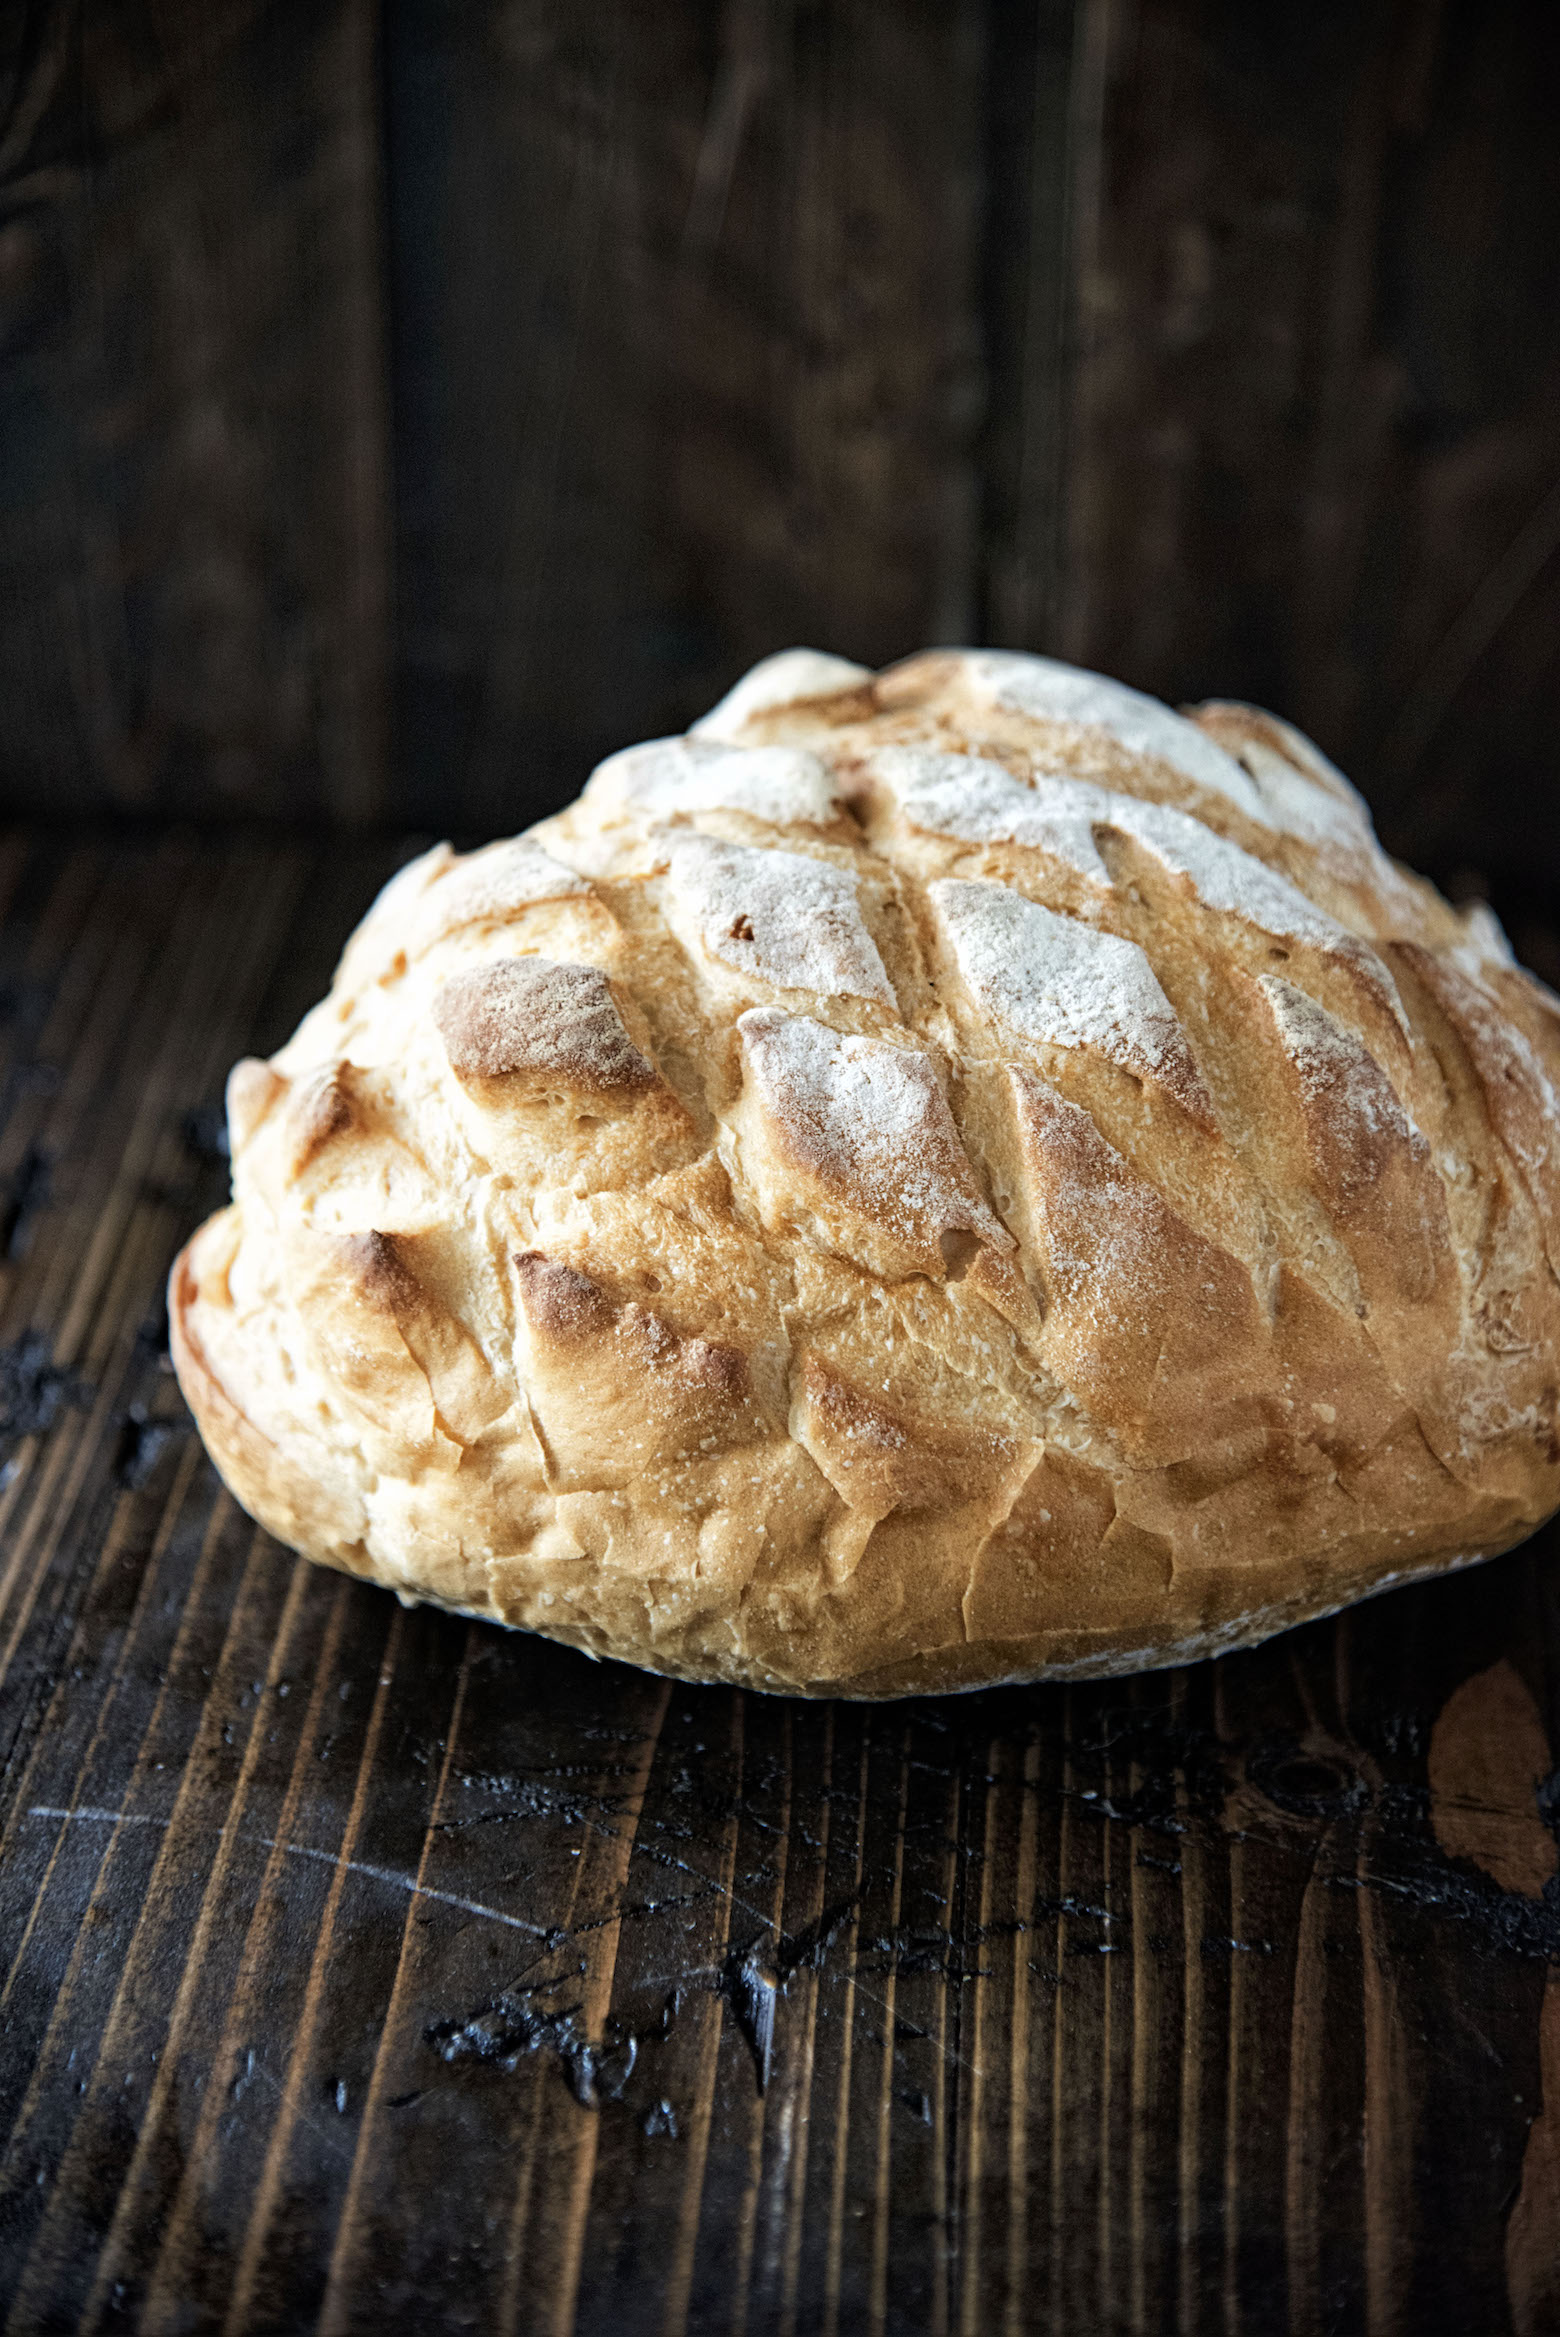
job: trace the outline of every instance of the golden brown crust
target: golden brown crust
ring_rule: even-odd
[[[350,1066],[338,1062],[311,1075],[294,1086],[286,1107],[288,1145],[286,1170],[290,1181],[302,1175],[334,1138],[354,1132],[359,1124],[352,1094]]]
[[[594,967],[556,964],[541,958],[509,958],[466,971],[445,982],[433,1001],[433,1018],[452,1070],[463,1083],[486,1090],[493,1081],[513,1080],[528,1088],[565,1087],[588,1095],[639,1090],[655,1084],[657,1074],[628,1037],[604,974]]]
[[[343,1529],[355,1522],[325,1487],[291,1466],[285,1453],[258,1431],[209,1363],[197,1327],[201,1296],[194,1267],[200,1236],[178,1255],[171,1272],[168,1293],[171,1350],[182,1389],[200,1424],[203,1439],[232,1491],[258,1521],[312,1558],[361,1575],[372,1571],[360,1535],[343,1540]]]
[[[809,1693],[885,1695],[1169,1662],[1242,1644],[1412,1574],[1506,1548],[1559,1503],[1560,1009],[1512,964],[1488,916],[1465,919],[1378,851],[1360,798],[1305,739],[1261,710],[1214,704],[1186,717],[1046,659],[938,651],[877,676],[803,653],[761,667],[690,738],[616,758],[577,805],[532,833],[462,859],[441,846],[395,879],[349,945],[332,992],[271,1064],[241,1063],[228,1086],[236,1197],[177,1261],[169,1299],[179,1377],[222,1472],[256,1518],[309,1555],[421,1597],[676,1674]]]

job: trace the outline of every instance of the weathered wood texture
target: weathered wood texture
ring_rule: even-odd
[[[426,1611],[291,1561],[235,1510],[200,1453],[167,1373],[158,1292],[174,1245],[223,1186],[210,1109],[228,1058],[289,1028],[391,854],[184,839],[149,846],[0,842],[8,916],[0,942],[0,1435],[0,2309],[11,2332],[97,2331],[958,2332],[1540,2333],[1560,2328],[1560,1897],[1557,1892],[1560,1594],[1553,1535],[1498,1564],[1393,1596],[1225,1663],[1129,1681],[862,1709],[689,1690]]]
[[[648,12],[469,2],[436,10],[391,6],[387,34],[400,539],[402,805],[431,820],[451,798],[487,827],[558,799],[608,745],[683,723],[763,650],[805,638],[878,662],[936,638],[980,637],[1095,663],[1171,696],[1248,695],[1290,711],[1368,786],[1393,846],[1451,878],[1486,877],[1518,917],[1560,865],[1556,791],[1560,314],[1551,296],[1560,254],[1560,20],[1537,4],[1220,8],[1179,0],[802,7],[766,0]]]
[[[7,709],[0,786],[12,807],[122,806],[405,820],[472,831],[516,824],[570,795],[601,751],[684,722],[755,656],[800,638],[880,662],[935,638],[1058,649],[1170,695],[1245,694],[1292,712],[1367,786],[1392,846],[1462,884],[1483,878],[1533,949],[1560,856],[1553,741],[1560,727],[1560,303],[1560,16],[1542,0],[1025,0],[392,0],[40,2],[0,18],[0,673]]]
[[[978,407],[979,10],[957,0],[838,0],[822,8],[765,0],[650,8],[623,0],[584,12],[563,0],[427,7],[391,3],[387,19],[390,223],[396,340],[401,726],[408,813],[433,820],[451,794],[479,826],[573,794],[594,757],[629,738],[681,727],[744,666],[777,646],[810,639],[876,663],[971,629]]]
[[[1069,199],[1074,342],[1064,371],[1063,512],[1050,599],[1020,606],[1014,640],[1043,627],[1066,654],[1147,684],[1166,696],[1245,695],[1288,712],[1366,786],[1390,846],[1443,877],[1482,871],[1516,923],[1543,914],[1560,862],[1555,740],[1560,730],[1560,308],[1553,296],[1560,251],[1560,16],[1537,0],[1370,0],[1366,6],[1211,6],[1188,0],[1080,0]]]
[[[370,0],[202,0],[39,0],[0,11],[0,793],[9,804],[58,815],[86,808],[367,818],[384,806],[389,552],[375,11]]]

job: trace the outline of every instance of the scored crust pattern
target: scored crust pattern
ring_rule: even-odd
[[[881,674],[798,651],[760,666],[691,735],[614,755],[569,811],[466,857],[439,846],[396,876],[350,941],[330,993],[271,1062],[239,1064],[228,1086],[235,1197],[176,1262],[170,1304],[179,1375],[214,1456],[252,1514],[307,1555],[424,1598],[672,1673],[800,1692],[878,1695],[1167,1662],[1240,1644],[1416,1572],[1509,1547],[1560,1503],[1557,1397],[1560,1003],[1515,965],[1488,911],[1462,915],[1380,852],[1359,796],[1301,735],[1258,709],[1215,703],[1183,716],[1103,678],[1017,654],[932,652]]]

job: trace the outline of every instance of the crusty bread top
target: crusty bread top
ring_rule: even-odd
[[[1214,703],[1185,718],[1115,683],[1026,655],[934,651],[880,674],[797,651],[763,665],[690,734],[614,755],[575,806],[520,838],[459,858],[442,845],[398,874],[350,941],[330,993],[271,1064],[241,1063],[229,1087],[236,1198],[180,1261],[173,1307],[181,1375],[214,1452],[253,1511],[303,1549],[398,1587],[674,1672],[865,1694],[1146,1662],[1235,1643],[1421,1568],[1505,1547],[1560,1502],[1556,1409],[1559,1005],[1515,965],[1488,911],[1462,915],[1380,852],[1363,801],[1307,740],[1267,713]]]

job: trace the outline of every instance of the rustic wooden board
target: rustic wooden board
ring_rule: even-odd
[[[173,1247],[223,1187],[211,1109],[230,1056],[285,1034],[394,853],[184,838],[0,842],[0,1444],[0,2294],[10,2331],[824,2331],[1541,2332],[1560,2327],[1560,1897],[1557,1893],[1560,1589],[1552,1535],[1497,1564],[1402,1593],[1223,1663],[1120,1682],[858,1708],[687,1689],[423,1610],[290,1560],[242,1517],[206,1465],[168,1376],[158,1293]]]

